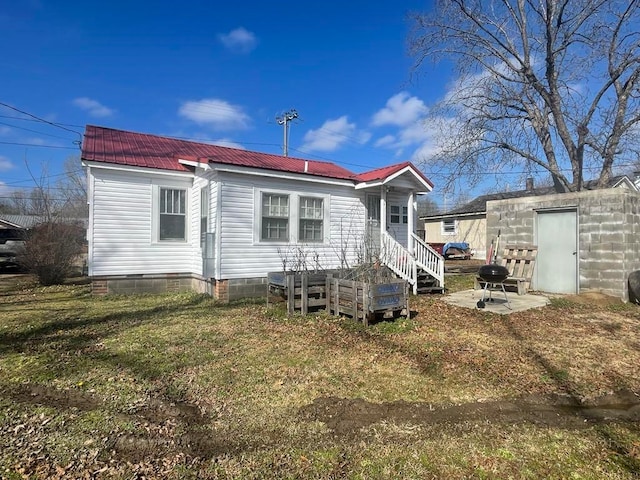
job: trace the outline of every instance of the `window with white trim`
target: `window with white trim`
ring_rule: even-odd
[[[306,197],[300,197],[299,202],[299,241],[304,242],[323,242],[324,238],[323,232],[324,230],[324,207],[322,198]]]
[[[399,224],[400,222],[400,207],[396,205],[391,205],[390,208],[390,223],[395,224]]]
[[[447,220],[442,220],[441,225],[441,233],[444,235],[455,235],[457,232],[457,223],[455,219],[445,219]]]
[[[261,203],[261,240],[266,241],[289,241],[289,195],[263,192]]]
[[[158,239],[161,241],[186,241],[186,218],[186,190],[182,189],[166,188],[161,187],[159,191],[159,235]]]
[[[397,205],[390,205],[390,223],[393,224],[401,224],[399,223],[408,224],[408,211],[407,207],[401,207]]]

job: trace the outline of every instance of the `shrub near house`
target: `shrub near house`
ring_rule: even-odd
[[[71,273],[75,258],[82,253],[84,241],[84,229],[78,225],[71,223],[60,223],[53,221],[40,224],[31,229],[25,243],[22,253],[19,257],[20,264],[37,277],[40,284],[45,285],[61,284]]]

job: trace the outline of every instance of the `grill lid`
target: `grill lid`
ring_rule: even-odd
[[[478,272],[478,276],[487,281],[493,281],[500,282],[506,279],[509,275],[509,270],[505,267],[501,265],[493,264],[487,264],[480,267]]]

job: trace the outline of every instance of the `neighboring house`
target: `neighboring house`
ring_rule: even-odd
[[[443,283],[443,263],[416,235],[416,195],[432,191],[433,185],[415,166],[407,162],[356,174],[332,163],[292,158],[158,136],[87,125],[82,150],[82,163],[86,167],[88,182],[89,226],[88,271],[95,293],[111,293],[189,289],[208,293],[222,300],[266,294],[267,273],[300,267],[329,269],[356,265],[364,250],[377,250],[382,261],[416,288],[416,271],[419,267]]]
[[[0,214],[0,228],[15,228],[23,230],[27,230],[46,221],[46,217],[39,215],[24,215],[4,214]],[[88,226],[88,218],[70,218],[63,221],[81,224],[86,229]]]
[[[39,224],[43,221],[42,217],[34,215],[18,215],[0,214],[0,228],[10,228],[22,230],[27,230],[35,225]]]
[[[424,222],[425,240],[430,243],[464,242],[468,243],[474,254],[475,258],[484,259],[487,254],[487,249],[491,242],[497,235],[487,238],[487,202],[498,200],[503,200],[552,195],[556,194],[554,187],[546,187],[534,188],[533,181],[530,177],[527,181],[527,188],[523,190],[482,195],[465,204],[450,210],[443,214],[424,216],[419,219]],[[625,175],[612,177],[607,188],[620,188],[635,191],[640,190],[636,184]],[[596,181],[585,182],[585,190],[595,189]]]

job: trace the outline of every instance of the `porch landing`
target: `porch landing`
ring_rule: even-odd
[[[503,293],[499,291],[492,291],[492,298],[495,300],[490,302],[485,299],[485,308],[481,309],[477,309],[477,303],[482,297],[482,290],[470,289],[445,295],[442,300],[449,304],[497,314],[509,314],[534,308],[542,307],[550,303],[549,298],[545,296],[532,294],[518,295],[514,292],[507,292],[508,298],[511,305],[511,310],[508,306]]]

